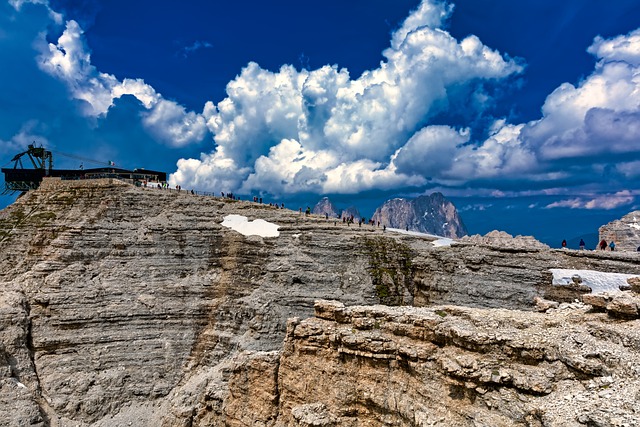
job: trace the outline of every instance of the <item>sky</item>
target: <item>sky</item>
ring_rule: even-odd
[[[569,0],[561,1],[463,0],[448,2],[437,0],[210,1],[0,0],[0,165],[11,166],[10,158],[34,142],[53,151],[55,168],[98,167],[109,161],[126,168],[142,167],[169,172],[171,184],[203,191],[228,192],[247,198],[256,195],[294,207],[313,204],[326,194],[339,206],[356,205],[366,217],[389,197],[415,197],[438,190],[455,203],[471,235],[498,229],[514,234],[532,235],[550,245],[597,232],[597,227],[640,207],[640,4],[635,0]],[[0,208],[16,197],[1,196]]]

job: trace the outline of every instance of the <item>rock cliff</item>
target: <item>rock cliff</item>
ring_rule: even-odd
[[[435,247],[431,238],[389,232],[373,226],[352,227],[320,217],[254,203],[192,195],[188,193],[136,187],[109,179],[87,181],[45,181],[39,190],[30,192],[0,213],[0,414],[0,426],[146,426],[273,425],[278,420],[297,420],[295,425],[314,425],[314,420],[348,416],[333,407],[283,400],[284,390],[276,380],[281,374],[281,355],[288,319],[314,316],[314,300],[333,299],[348,306],[378,304],[420,306],[451,304],[479,308],[502,307],[527,311],[535,320],[535,296],[571,301],[586,291],[552,286],[550,268],[577,268],[640,274],[640,261],[634,254],[550,250],[543,247],[484,241],[461,242],[448,247]],[[220,224],[231,213],[278,224],[279,237],[245,236]],[[271,377],[271,388],[253,387]],[[490,312],[497,319],[505,313],[500,310]],[[382,371],[392,373],[387,365],[380,365]]]
[[[624,216],[620,219],[616,220],[604,225],[599,228],[599,242],[603,239],[607,242],[615,241],[617,251],[636,251],[640,244],[640,211],[634,211]]]
[[[440,193],[434,193],[428,196],[422,196],[411,200],[399,198],[389,200],[375,210],[373,220],[389,227],[412,230],[452,238],[460,238],[468,233],[453,204]]]
[[[271,421],[263,420],[265,425],[286,426],[562,426],[635,426],[640,405],[637,398],[640,391],[640,330],[636,321],[624,322],[613,321],[603,314],[589,312],[589,306],[576,303],[543,313],[502,310],[480,310],[449,306],[428,308],[348,307],[336,302],[321,301],[316,304],[316,318],[290,320],[280,360],[271,359],[272,369],[277,371],[277,380],[272,376],[251,382],[254,396],[277,388],[278,394],[272,406],[262,399]],[[250,357],[248,367],[259,364]],[[257,360],[269,365],[261,355]]]

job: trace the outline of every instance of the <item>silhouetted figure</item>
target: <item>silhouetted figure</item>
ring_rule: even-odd
[[[567,246],[567,241],[565,240],[563,240],[561,244],[562,248],[566,248]]]
[[[584,240],[582,239],[581,239],[579,244],[580,248],[580,250],[584,250],[585,244]]]
[[[603,239],[602,239],[599,245],[600,250],[606,250],[607,244],[607,242]]]

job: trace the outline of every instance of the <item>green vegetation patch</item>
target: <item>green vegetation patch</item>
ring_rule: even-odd
[[[412,262],[413,254],[410,247],[391,238],[379,237],[368,238],[363,238],[363,249],[369,260],[369,270],[376,294],[383,305],[402,305],[408,303],[403,299],[406,291],[413,295],[414,289],[413,281],[414,269]]]

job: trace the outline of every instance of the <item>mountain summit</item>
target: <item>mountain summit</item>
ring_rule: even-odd
[[[339,217],[340,212],[330,200],[328,197],[324,197],[313,207],[312,213],[318,215],[323,215],[327,214],[331,218],[335,218]]]
[[[387,201],[381,206],[377,208],[373,216],[373,220],[389,227],[405,229],[438,235],[453,238],[460,238],[468,233],[454,205],[440,193],[436,192],[428,196],[424,195],[414,199],[395,198]]]

